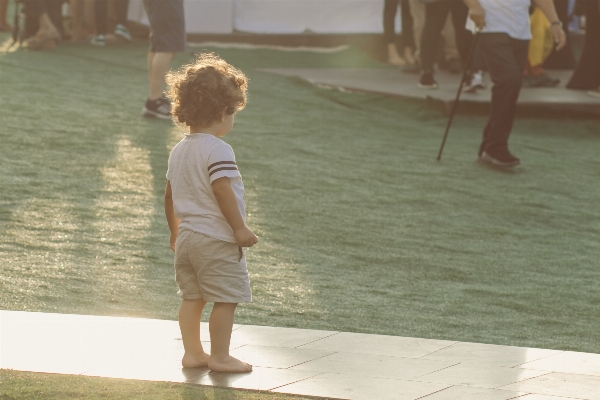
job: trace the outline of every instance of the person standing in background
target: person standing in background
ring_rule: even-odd
[[[105,46],[108,20],[108,0],[94,0],[94,16],[96,31],[96,35],[91,38],[90,44],[98,46]],[[114,0],[114,9],[116,16],[116,24],[114,34],[119,37],[128,41],[133,40],[126,26],[129,0]]]
[[[420,51],[421,57],[421,74],[419,82],[419,87],[423,89],[436,89],[438,85],[434,78],[434,65],[438,50],[438,46],[441,39],[441,32],[449,15],[453,15],[452,16],[457,46],[460,57],[460,62],[463,69],[466,63],[472,36],[470,32],[465,29],[465,23],[467,19],[467,8],[461,0],[428,0],[425,5],[425,23],[422,34]]]
[[[9,32],[13,31],[12,30],[12,26],[6,21],[7,15],[8,0],[0,0],[0,31]]]
[[[408,0],[385,0],[383,18],[384,38],[386,45],[388,63],[399,66],[413,65],[417,62],[414,58],[415,44],[413,34],[413,23]],[[396,45],[395,26],[395,19],[399,7],[400,9],[402,30],[399,45],[401,56]]]
[[[586,29],[584,46],[581,56],[574,72],[567,86],[568,89],[584,90],[588,90],[589,95],[595,97],[600,97],[600,0],[586,0],[583,5],[586,18]]]
[[[468,7],[470,20],[468,24],[473,30],[480,29],[479,40],[493,84],[490,117],[483,133],[483,137],[478,154],[477,162],[497,167],[513,167],[520,164],[520,160],[508,151],[508,141],[515,118],[517,100],[521,89],[523,73],[527,58],[531,33],[529,14],[530,0],[463,0]],[[558,17],[552,0],[533,0],[550,21],[550,28],[558,51],[566,45],[566,36]]]
[[[148,118],[171,119],[170,102],[163,93],[163,88],[165,81],[165,77],[170,68],[173,59],[176,52],[183,52],[185,48],[185,24],[183,0],[144,0],[143,2],[150,24],[150,48],[147,56],[149,85],[149,96],[142,110],[142,115]]]

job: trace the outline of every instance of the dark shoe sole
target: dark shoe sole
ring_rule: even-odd
[[[144,107],[141,113],[142,116],[148,118],[168,119],[169,119],[170,121],[171,117],[170,115],[166,115],[150,110],[145,107]]]
[[[512,162],[503,162],[493,158],[486,153],[484,151],[477,159],[476,161],[481,164],[495,167],[500,168],[511,168],[520,165],[520,160],[516,160]]]

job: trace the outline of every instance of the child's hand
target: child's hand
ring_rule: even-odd
[[[175,252],[175,248],[177,236],[178,232],[176,230],[175,232],[171,232],[170,237],[170,246],[173,252],[174,250]]]
[[[234,234],[235,237],[239,246],[244,247],[251,247],[258,242],[258,238],[248,227],[244,225],[243,227],[235,231]]]

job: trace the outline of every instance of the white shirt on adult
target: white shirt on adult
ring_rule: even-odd
[[[175,216],[181,220],[179,227],[203,234],[210,237],[228,242],[237,243],[232,230],[222,213],[219,207],[211,185],[214,180],[224,177],[230,178],[232,187],[243,219],[245,219],[244,186],[235,161],[234,153],[231,147],[222,140],[212,135],[203,133],[195,133],[186,135],[171,151],[168,162],[167,178],[171,185],[172,194]]]
[[[531,32],[529,14],[529,8],[531,4],[531,0],[478,0],[485,11],[485,17],[486,25],[481,32],[507,33],[511,38],[522,40],[531,40]],[[469,17],[466,28],[475,32],[475,25]]]

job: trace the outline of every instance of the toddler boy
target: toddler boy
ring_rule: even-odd
[[[175,122],[189,127],[189,133],[173,148],[169,157],[165,198],[165,213],[171,234],[170,244],[175,253],[175,276],[182,301],[179,312],[179,322],[185,352],[182,361],[183,367],[209,367],[212,371],[229,372],[250,372],[252,366],[228,355],[236,303],[251,301],[251,292],[243,247],[252,247],[259,239],[245,224],[244,188],[232,148],[220,139],[232,129],[235,113],[246,106],[247,79],[243,73],[212,53],[200,55],[194,62],[166,75],[168,94],[172,101],[171,112]],[[200,340],[200,322],[203,309],[207,302],[215,302],[209,321],[212,354],[205,353]]]

